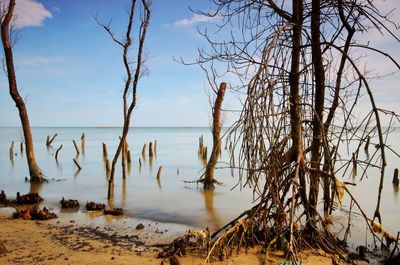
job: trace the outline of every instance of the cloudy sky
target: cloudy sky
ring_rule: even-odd
[[[112,18],[112,26],[116,34],[120,36],[127,17],[127,0],[17,0],[17,16],[16,25],[20,30],[14,53],[19,88],[27,104],[32,126],[116,126],[122,123],[121,95],[124,78],[124,70],[121,63],[121,51],[93,19],[94,14],[107,22]],[[189,8],[207,10],[212,8],[207,1],[189,0],[154,0],[150,28],[146,45],[146,51],[149,55],[148,67],[150,72],[149,76],[143,78],[138,91],[138,104],[133,117],[133,125],[142,126],[207,126],[209,122],[209,106],[204,75],[198,67],[181,65],[172,59],[182,57],[188,61],[196,59],[198,47],[204,46],[205,42],[197,32],[197,28],[212,25],[215,21],[192,13]],[[377,87],[378,104],[383,107],[389,107],[400,112],[400,79],[398,72],[384,81],[376,81]],[[17,110],[9,95],[5,76],[2,72],[0,76],[0,126],[20,126]],[[396,59],[400,61],[400,45],[393,42],[387,42],[377,33],[371,37],[388,52],[393,52]],[[376,59],[374,71],[384,73],[397,71],[394,67]],[[389,9],[400,5],[398,0],[379,1],[383,7]]]

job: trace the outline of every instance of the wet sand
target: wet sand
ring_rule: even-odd
[[[178,229],[169,234],[169,230],[164,228],[172,225],[159,224],[152,222],[144,223],[145,227],[143,230],[136,230],[134,226],[128,229],[119,230],[109,225],[95,226],[91,223],[83,224],[81,220],[74,220],[74,213],[69,214],[70,220],[66,219],[45,221],[15,220],[10,218],[10,208],[1,208],[0,213],[0,241],[7,247],[8,253],[0,254],[0,264],[133,264],[142,264],[146,265],[155,264],[171,264],[168,260],[155,258],[159,250],[151,245],[166,242],[175,235]],[[265,256],[259,253],[257,249],[252,249],[246,253],[243,252],[221,262],[213,260],[212,264],[230,264],[234,265],[244,264],[248,265],[271,264],[277,264],[284,259],[277,253],[273,254],[264,264]],[[302,254],[304,264],[333,264],[330,256],[320,252],[307,252]],[[180,264],[204,264],[205,254],[190,253],[179,259]],[[122,220],[115,220],[116,224],[124,222]]]

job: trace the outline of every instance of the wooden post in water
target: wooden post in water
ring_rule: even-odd
[[[157,173],[157,179],[160,179],[161,176],[162,166],[160,166]]]
[[[142,156],[145,157],[146,155],[146,146],[148,145],[144,144],[142,150]]]
[[[62,149],[63,145],[62,145],[56,150],[55,157],[56,162],[58,162],[58,154],[61,149]]]
[[[14,141],[12,141],[10,148],[9,154],[10,156],[10,160],[13,161],[14,157]]]
[[[75,141],[76,140],[72,140],[74,146],[77,154],[78,156],[80,154],[79,149]]]
[[[143,167],[142,166],[142,162],[140,156],[139,158],[139,168]]]
[[[392,182],[394,186],[399,186],[399,171],[397,167],[394,171],[393,179]]]
[[[127,152],[127,161],[130,165],[131,161],[131,153],[129,149]]]
[[[152,157],[153,155],[153,146],[152,142],[149,142],[149,157]]]
[[[22,142],[20,143],[20,147],[21,157],[23,155],[24,147],[24,143]]]
[[[81,147],[82,153],[84,156],[85,152],[85,133],[82,133],[81,138]]]
[[[54,140],[57,136],[57,132],[56,135],[55,133],[51,139],[50,140],[50,136],[47,136],[46,145],[46,146],[50,146]]]
[[[79,164],[77,160],[74,158],[73,157],[73,161],[78,168],[78,170],[81,170],[82,168]]]
[[[157,140],[155,140],[154,143],[154,154],[157,155]]]
[[[105,143],[103,141],[102,145],[103,151],[103,158],[107,159],[108,154],[107,153],[107,147]]]

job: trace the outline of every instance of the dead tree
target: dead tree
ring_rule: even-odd
[[[213,123],[212,127],[213,143],[213,147],[207,164],[203,181],[203,185],[204,189],[212,189],[214,186],[214,177],[215,167],[219,157],[221,150],[221,129],[222,125],[221,120],[221,116],[222,104],[224,97],[226,89],[226,83],[222,82],[219,87],[219,89],[214,91],[217,95],[213,109],[212,114]]]
[[[324,209],[329,213],[335,210],[333,202],[345,192],[351,199],[351,203],[364,218],[367,225],[378,243],[375,221],[381,224],[380,207],[386,165],[385,144],[386,138],[380,118],[381,114],[392,115],[393,120],[400,121],[396,114],[379,108],[373,96],[368,77],[351,53],[365,49],[382,55],[398,69],[399,65],[390,55],[366,44],[356,37],[360,32],[374,28],[393,37],[398,44],[400,39],[388,28],[396,25],[369,0],[335,1],[309,0],[292,0],[288,1],[214,0],[216,12],[198,12],[203,15],[222,19],[218,33],[231,31],[231,39],[202,32],[209,44],[209,49],[200,51],[197,61],[203,68],[219,66],[216,76],[233,75],[237,79],[230,82],[232,90],[244,95],[240,117],[230,130],[230,142],[234,143],[232,150],[232,167],[238,169],[239,181],[243,185],[250,185],[258,196],[259,203],[214,235],[217,249],[235,248],[257,242],[267,248],[276,247],[275,241],[285,242],[281,245],[292,259],[297,259],[297,252],[304,241],[311,246],[320,247],[331,253],[342,252],[340,244],[327,230],[317,209],[321,183],[323,188]],[[341,180],[348,175],[352,167],[351,153],[363,167],[363,177],[371,166],[379,168],[380,174],[376,209],[373,218],[367,216]],[[361,93],[367,94],[372,111],[356,126],[353,119]],[[376,152],[361,161],[358,154],[368,136],[378,142]],[[355,149],[348,152],[349,159],[340,153],[343,144],[355,143]],[[239,31],[232,25],[231,21],[239,21]]]
[[[108,199],[112,197],[113,193],[114,177],[118,158],[125,144],[126,138],[128,134],[131,117],[132,112],[136,105],[137,88],[139,83],[139,80],[143,73],[144,66],[143,65],[145,60],[144,55],[144,45],[148,27],[150,20],[150,9],[151,1],[145,0],[138,1],[134,0],[131,0],[129,8],[129,18],[123,40],[119,40],[112,31],[110,23],[107,25],[101,22],[95,17],[96,21],[101,25],[115,43],[122,48],[123,52],[122,58],[124,67],[126,72],[126,78],[123,93],[123,128],[121,137],[116,151],[112,161],[110,175],[108,183]],[[134,42],[132,39],[132,30],[134,26],[135,7],[140,8],[139,14],[138,25],[138,36],[135,63],[131,63],[132,60],[129,54],[132,50]]]
[[[14,14],[15,4],[16,6],[15,0],[10,0],[7,9],[2,11],[1,35],[4,51],[6,71],[8,79],[9,88],[9,92],[18,109],[24,135],[26,155],[29,169],[30,180],[35,182],[43,180],[43,175],[36,161],[31,130],[26,106],[24,101],[19,93],[14,65],[13,53],[11,41],[12,33],[12,28],[11,24]]]

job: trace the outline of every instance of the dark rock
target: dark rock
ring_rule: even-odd
[[[0,194],[0,204],[7,204],[8,202],[7,197],[6,199],[6,195],[3,189]]]
[[[97,203],[96,203],[92,201],[86,204],[86,209],[89,211],[95,211],[104,210],[105,208],[105,204]]]
[[[104,210],[104,214],[106,215],[110,215],[117,216],[123,215],[123,209],[121,208],[114,208],[110,210]]]
[[[65,209],[72,208],[80,207],[79,206],[79,202],[76,200],[71,199],[67,200],[66,201],[63,197],[61,201],[60,200],[61,208]]]
[[[141,223],[139,223],[136,227],[137,230],[140,230],[145,228],[143,224]]]
[[[43,201],[43,198],[36,193],[29,193],[21,196],[19,192],[17,192],[17,197],[15,201],[12,203],[19,204],[36,204]]]

